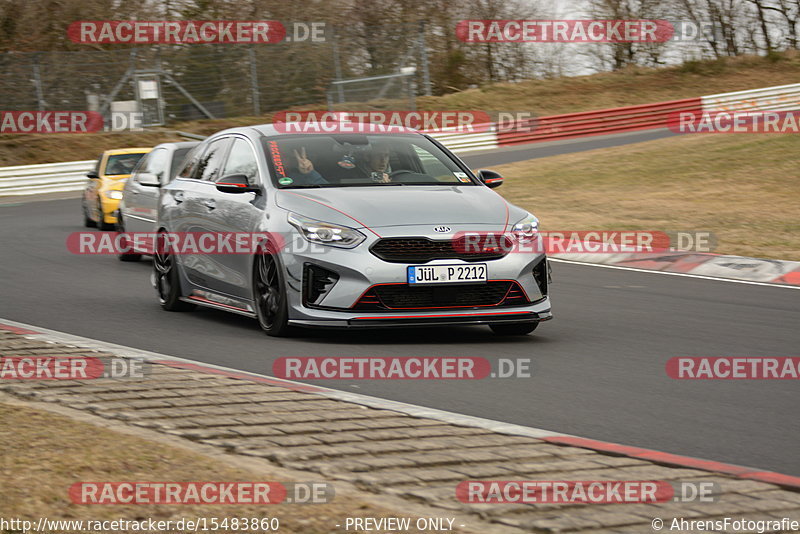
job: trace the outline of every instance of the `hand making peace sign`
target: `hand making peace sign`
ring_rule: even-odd
[[[307,174],[314,171],[313,163],[309,160],[307,156],[305,147],[301,147],[299,154],[297,149],[293,149],[293,153],[296,158],[299,171],[303,174]]]

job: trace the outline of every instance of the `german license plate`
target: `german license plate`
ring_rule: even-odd
[[[407,272],[408,284],[443,284],[485,282],[488,280],[486,264],[472,264],[468,265],[460,264],[458,265],[438,265],[416,266],[409,266]]]

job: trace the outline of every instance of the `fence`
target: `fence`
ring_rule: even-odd
[[[313,41],[293,39],[266,45],[225,44],[157,45],[115,49],[24,53],[16,52],[0,52],[0,100],[4,111],[29,111],[88,110],[101,112],[107,116],[112,102],[138,102],[144,106],[140,79],[157,81],[160,89],[155,111],[165,119],[165,124],[196,119],[253,116],[303,105],[324,105],[328,89],[334,80],[393,74],[404,68],[414,72],[412,85],[420,90],[418,94],[431,94],[428,60],[424,47],[426,27],[419,23],[368,26],[326,27],[324,36]],[[296,34],[296,22],[286,28]]]

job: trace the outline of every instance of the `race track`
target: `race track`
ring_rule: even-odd
[[[110,256],[76,256],[65,250],[66,235],[81,230],[78,199],[0,205],[0,237],[4,260],[0,266],[3,287],[0,317],[133,347],[269,375],[273,360],[283,356],[481,356],[491,358],[531,358],[534,378],[472,381],[396,381],[324,382],[325,386],[466,414],[604,440],[800,475],[800,456],[791,453],[800,441],[800,427],[797,423],[798,390],[796,381],[675,381],[665,375],[664,364],[672,356],[799,356],[800,294],[797,290],[554,262],[552,296],[555,320],[541,325],[534,335],[513,339],[496,338],[486,327],[455,327],[409,331],[314,331],[299,339],[270,339],[262,333],[254,320],[211,310],[183,313],[161,312],[149,282],[151,261],[125,264]],[[464,158],[474,168],[532,157],[529,148]],[[559,150],[558,144],[536,150]]]

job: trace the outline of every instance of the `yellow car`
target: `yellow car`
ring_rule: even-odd
[[[126,181],[141,158],[152,150],[151,148],[128,148],[107,150],[99,157],[95,169],[86,174],[89,179],[82,198],[82,208],[85,227],[97,227],[102,230],[112,230],[117,219],[115,214],[123,194],[123,189]]]

